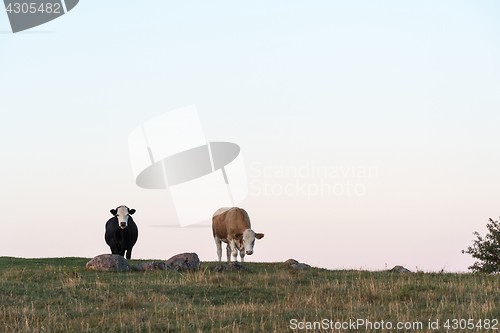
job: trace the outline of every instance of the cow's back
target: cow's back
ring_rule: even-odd
[[[215,212],[212,220],[213,236],[222,239],[232,239],[235,233],[243,233],[244,230],[252,228],[249,217],[247,213],[244,209],[236,207],[230,208],[225,207],[221,208]]]
[[[233,235],[237,233],[243,233],[246,229],[250,229],[251,225],[249,217],[247,212],[243,209],[238,207],[234,207],[227,212],[226,218],[226,222],[227,230],[228,234]]]
[[[127,228],[123,229],[119,227],[117,218],[113,217],[108,220],[105,227],[105,239],[107,244],[111,246],[113,242],[119,243],[123,246],[127,247],[135,244],[138,238],[138,229],[136,224],[130,215]]]
[[[111,245],[111,241],[113,240],[114,236],[118,230],[118,221],[116,217],[111,217],[107,222],[105,226],[105,239],[108,245]]]
[[[128,225],[125,231],[127,228],[130,236],[131,244],[129,244],[133,246],[136,242],[138,237],[138,228],[132,217],[133,216],[129,216]]]
[[[225,219],[227,214],[230,209],[229,207],[225,207],[218,209],[214,214],[212,220],[212,227],[214,239],[216,236],[220,239],[227,239],[227,231]]]

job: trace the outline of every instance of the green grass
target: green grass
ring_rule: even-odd
[[[329,270],[313,268],[307,271],[292,270],[284,263],[245,263],[252,271],[215,273],[211,270],[219,263],[203,261],[200,271],[190,273],[164,272],[140,272],[120,273],[85,271],[85,265],[90,258],[63,258],[29,259],[0,257],[0,331],[7,332],[242,332],[294,332],[290,327],[290,319],[312,322],[324,319],[340,322],[365,318],[371,321],[411,322],[418,321],[423,322],[425,332],[428,319],[440,321],[441,329],[432,332],[444,332],[442,325],[447,319],[500,319],[500,275],[441,273],[395,273],[383,271]],[[131,265],[146,261],[131,260]],[[313,330],[294,330],[298,332],[313,332]],[[500,323],[497,329],[488,332],[500,332]],[[469,331],[489,331],[477,328]],[[361,329],[353,331],[371,331]]]

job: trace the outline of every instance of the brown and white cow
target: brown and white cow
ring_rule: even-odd
[[[256,233],[251,229],[251,225],[249,217],[247,213],[244,209],[236,207],[224,207],[217,210],[214,214],[212,220],[212,225],[213,235],[216,243],[218,259],[221,262],[222,252],[221,242],[226,243],[227,261],[231,262],[231,252],[236,262],[239,249],[241,261],[243,263],[245,254],[252,255],[255,239],[260,239],[264,237],[264,234],[260,233]]]

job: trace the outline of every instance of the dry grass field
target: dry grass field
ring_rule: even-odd
[[[306,271],[293,270],[283,263],[245,263],[251,270],[246,272],[212,272],[217,262],[203,262],[199,271],[191,273],[165,272],[142,272],[118,273],[86,271],[85,265],[89,258],[63,258],[29,259],[0,257],[0,331],[5,332],[413,332],[500,332],[500,324],[495,324],[500,318],[500,275],[441,273],[396,273],[385,271],[329,270],[313,268]],[[438,322],[437,329],[429,329],[429,322]],[[353,323],[361,324],[360,319],[366,324],[354,327]],[[143,261],[131,260],[132,265]],[[398,331],[397,324],[404,326]]]

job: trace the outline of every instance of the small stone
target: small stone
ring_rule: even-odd
[[[296,269],[306,270],[310,268],[310,265],[303,263],[299,263],[295,264],[296,263],[292,264],[291,263],[290,267]]]
[[[141,271],[147,271],[166,270],[171,270],[173,269],[164,262],[145,262],[147,263],[142,263],[135,265],[135,269]]]
[[[299,262],[297,260],[293,259],[289,259],[285,261],[285,263],[292,264],[299,264]]]
[[[398,266],[394,266],[390,271],[392,272],[405,273],[410,273],[411,271],[407,269],[402,266],[396,265]]]
[[[173,256],[164,263],[171,266],[175,269],[179,271],[192,271],[200,269],[200,261],[196,253],[184,253]]]
[[[126,272],[130,271],[130,265],[126,259],[122,256],[113,254],[103,254],[95,257],[89,261],[86,265],[86,270],[109,271],[119,271]]]

